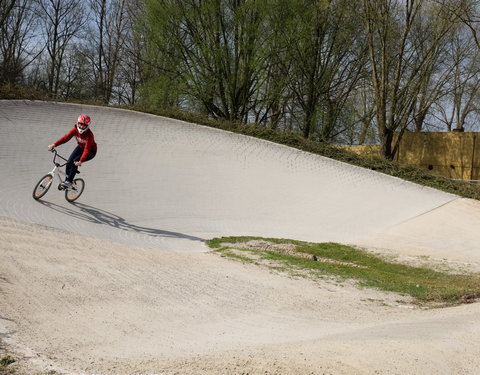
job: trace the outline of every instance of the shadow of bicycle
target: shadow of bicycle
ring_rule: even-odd
[[[68,215],[77,219],[100,225],[106,225],[117,229],[146,235],[156,237],[161,237],[185,239],[195,241],[204,242],[205,239],[177,232],[167,231],[159,229],[136,225],[129,222],[120,216],[110,212],[81,203],[73,202],[72,205],[79,209],[76,210],[53,203],[41,200],[37,201],[47,207],[61,213]]]

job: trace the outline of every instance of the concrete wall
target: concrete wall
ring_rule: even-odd
[[[422,169],[438,175],[454,179],[475,180],[480,180],[480,133],[444,132],[428,132],[424,133],[410,132],[404,134],[400,147],[395,159],[402,164],[414,165]],[[362,145],[358,146],[343,146],[351,151],[365,156],[378,155],[380,151],[380,146],[376,145]]]
[[[413,165],[436,174],[455,179],[474,180],[480,180],[480,133],[442,132],[437,132],[419,133],[414,132],[410,133],[404,133],[396,159],[402,163]]]

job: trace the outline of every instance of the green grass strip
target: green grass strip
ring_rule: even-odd
[[[207,241],[207,245],[223,253],[228,257],[236,245],[223,246],[224,243],[237,244],[243,243],[253,240],[260,240],[275,244],[292,244],[296,246],[294,251],[287,254],[273,250],[261,250],[249,249],[245,252],[254,253],[262,258],[282,265],[284,269],[295,269],[336,276],[343,279],[356,280],[359,285],[409,296],[413,297],[418,303],[438,303],[446,305],[450,305],[471,302],[480,297],[480,276],[476,274],[458,274],[443,272],[425,266],[417,267],[386,260],[379,256],[354,247],[335,243],[311,243],[281,239],[268,239],[257,237],[223,237]],[[313,261],[314,256],[320,261]],[[245,260],[245,255],[240,257]],[[228,249],[229,254],[225,253]]]

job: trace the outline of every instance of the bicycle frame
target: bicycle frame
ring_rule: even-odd
[[[63,168],[67,163],[69,161],[57,153],[56,149],[52,149],[51,152],[55,153],[53,159],[54,167],[51,172],[48,173],[54,176],[52,177],[57,176],[60,182],[64,181],[66,176],[66,172],[59,168]],[[65,161],[66,162],[62,164],[57,162],[57,157]]]

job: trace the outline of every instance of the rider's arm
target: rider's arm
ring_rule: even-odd
[[[74,136],[75,132],[75,127],[74,127],[66,134],[61,138],[57,140],[57,141],[53,143],[53,146],[56,147],[67,142]]]

